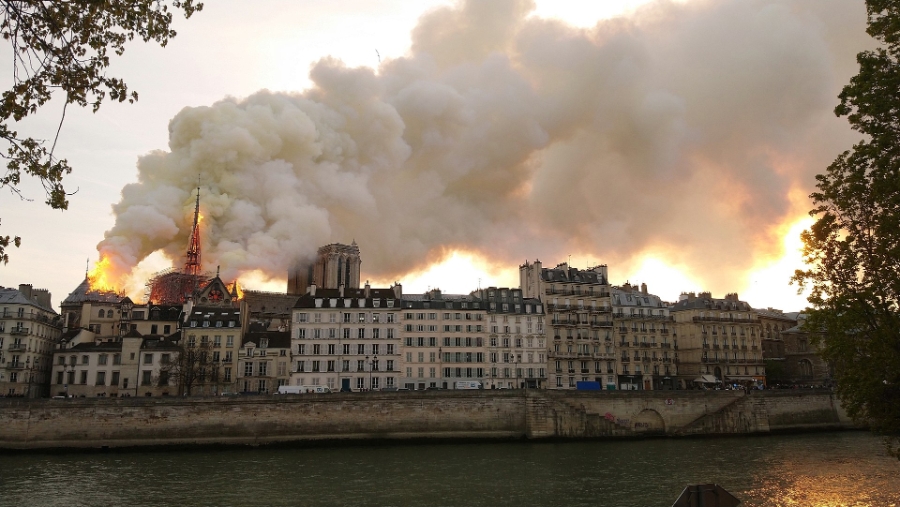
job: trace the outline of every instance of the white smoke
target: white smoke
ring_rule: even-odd
[[[366,275],[385,279],[421,268],[454,249],[476,252],[492,260],[515,263],[527,258],[560,259],[576,248],[609,263],[628,262],[647,249],[662,250],[710,280],[729,277],[753,264],[755,255],[768,251],[768,231],[793,213],[787,194],[793,188],[811,189],[813,176],[854,138],[832,112],[840,86],[853,72],[853,57],[865,44],[863,4],[839,0],[698,0],[685,4],[659,1],[626,18],[603,21],[590,30],[529,16],[533,6],[529,0],[468,1],[427,13],[412,32],[412,53],[371,68],[348,68],[335,59],[324,58],[311,68],[312,88],[300,94],[260,92],[244,99],[227,99],[207,107],[185,108],[170,123],[169,151],[146,154],[138,162],[138,182],[125,187],[114,211],[118,220],[97,248],[112,259],[120,276],[157,249],[180,261],[188,241],[198,175],[201,182],[204,265],[220,265],[226,278],[257,269],[281,279],[289,266],[326,243],[355,239],[362,249]]]

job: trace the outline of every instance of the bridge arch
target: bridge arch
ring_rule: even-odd
[[[642,434],[665,434],[666,430],[665,422],[662,416],[656,410],[647,408],[640,412],[632,418],[632,428],[635,433]]]

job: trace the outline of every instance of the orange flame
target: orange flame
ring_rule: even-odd
[[[244,292],[240,284],[235,280],[231,286],[232,287],[228,287],[229,291],[230,292],[234,292],[235,287],[237,290],[237,299],[239,300],[243,300],[244,296]]]
[[[91,291],[110,292],[115,292],[115,288],[109,279],[109,270],[111,266],[111,260],[106,256],[102,254],[100,260],[96,262],[93,268],[88,274],[88,278]]]

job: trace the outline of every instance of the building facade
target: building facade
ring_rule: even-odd
[[[244,335],[238,355],[238,371],[237,388],[238,392],[244,393],[275,394],[280,386],[289,385],[291,372],[289,367],[291,363],[290,351],[291,347],[291,336],[290,331],[268,331],[261,325],[251,325],[250,331]]]
[[[368,284],[362,289],[345,288],[319,289],[314,285],[310,287],[310,291],[298,298],[293,310],[291,337],[291,358],[292,362],[291,385],[320,385],[343,391],[366,391],[397,386],[400,373],[400,318],[402,295],[402,288],[399,284],[389,288],[372,288]]]
[[[549,345],[548,360],[549,364],[548,389],[575,389],[578,381],[595,381],[605,388],[615,383],[615,351],[612,334],[613,326],[609,284],[606,265],[600,265],[584,270],[569,267],[565,262],[553,268],[543,268],[539,260],[532,263],[526,263],[520,266],[520,286],[524,298],[535,298],[543,303],[547,319],[545,333]]]
[[[521,289],[489,287],[475,292],[485,305],[487,313],[487,342],[490,380],[486,388],[545,388],[547,383],[547,362],[548,354],[543,307],[543,303],[538,298],[524,298]]]
[[[306,293],[310,286],[314,285],[320,289],[336,289],[342,286],[352,289],[358,289],[360,285],[360,276],[361,262],[360,251],[355,241],[350,245],[339,244],[337,243],[319,247],[315,260],[311,262],[301,262],[288,271],[288,294],[300,295]]]
[[[420,390],[431,388],[454,389],[458,381],[480,382],[483,388],[486,384],[489,376],[486,322],[486,304],[474,295],[443,294],[438,288],[421,295],[405,295],[402,302],[401,325],[401,340],[402,348],[400,369],[403,376],[400,381],[400,386],[405,389]]]
[[[61,335],[62,323],[60,316],[51,308],[51,293],[42,289],[33,289],[31,285],[23,284],[16,289],[0,287],[0,396],[42,397],[47,395],[49,386],[52,357],[56,342]]]
[[[708,384],[729,385],[733,384],[760,385],[765,384],[765,369],[761,348],[761,327],[757,311],[739,299],[737,293],[727,294],[724,299],[713,298],[709,292],[682,294],[670,311],[676,326],[677,338],[673,340],[673,346],[677,351],[679,388],[689,388]]]
[[[648,293],[646,284],[642,284],[639,288],[626,283],[622,287],[611,287],[611,299],[615,329],[619,339],[615,341],[618,349],[617,388],[627,390],[674,389],[676,385],[677,369],[675,358],[674,341],[677,337],[668,306],[657,296]]]

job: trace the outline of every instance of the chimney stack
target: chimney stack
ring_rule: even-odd
[[[649,294],[648,293],[647,285],[646,283],[642,283],[641,286],[641,293],[645,295]]]

